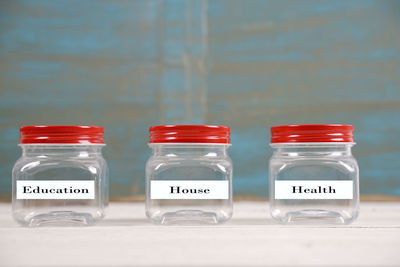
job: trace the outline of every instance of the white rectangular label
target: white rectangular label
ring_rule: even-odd
[[[83,181],[75,180],[64,180],[60,181],[46,180],[36,181],[26,180],[21,180],[16,182],[16,191],[17,199],[95,199],[95,185],[94,181],[87,180]]]
[[[353,199],[353,181],[318,180],[308,181],[304,180],[287,180],[283,181],[275,181],[275,199]]]
[[[160,181],[151,181],[150,190],[151,199],[229,199],[229,181],[210,181],[206,180],[190,181],[166,180]]]

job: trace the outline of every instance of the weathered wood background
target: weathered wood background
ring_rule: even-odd
[[[365,195],[389,195],[400,196],[400,1],[375,1],[365,0],[333,1],[102,1],[0,1],[0,195],[4,200],[10,197],[12,166],[21,153],[18,147],[19,126],[30,124],[90,124],[106,126],[107,145],[105,156],[109,163],[111,179],[111,197],[116,198],[142,195],[144,191],[144,164],[149,155],[147,130],[150,125],[170,123],[198,123],[231,125],[233,146],[230,151],[234,162],[234,186],[236,194],[256,197],[267,195],[267,160],[270,155],[268,126],[279,124],[300,123],[349,123],[355,125],[357,146],[353,149],[361,168],[361,192]]]

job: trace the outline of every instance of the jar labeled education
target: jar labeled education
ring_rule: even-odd
[[[17,222],[23,225],[33,226],[50,225],[90,225],[104,217],[104,209],[108,204],[108,168],[100,150],[104,145],[104,127],[90,126],[24,126],[20,128],[21,135],[20,146],[22,150],[22,155],[15,164],[12,172],[13,180],[13,195],[12,202],[13,216]]]
[[[270,211],[273,218],[283,223],[303,222],[350,223],[357,217],[359,209],[359,172],[357,163],[350,150],[354,144],[353,137],[353,126],[347,125],[325,124],[327,125],[292,125],[271,127],[271,145],[274,149],[273,155],[270,161],[269,175],[270,179]]]
[[[223,126],[195,125],[167,125],[163,126],[154,126],[150,128],[150,141],[149,145],[152,149],[152,155],[146,164],[146,215],[154,222],[163,224],[176,223],[200,223],[213,224],[227,221],[232,215],[232,163],[227,151],[230,144],[230,128]]]

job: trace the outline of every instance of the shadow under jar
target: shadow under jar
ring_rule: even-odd
[[[104,128],[95,126],[24,126],[20,128],[21,136],[20,146],[22,150],[22,155],[15,164],[12,172],[13,180],[13,195],[12,202],[13,216],[21,225],[32,226],[55,225],[59,226],[80,225],[90,225],[104,217],[104,210],[108,203],[108,170],[106,162],[102,155],[101,150],[104,145]]]
[[[271,127],[271,145],[274,149],[269,168],[270,186],[270,211],[273,218],[282,223],[323,223],[346,224],[351,222],[357,218],[359,210],[359,172],[357,163],[351,152],[351,148],[354,144],[353,137],[353,126],[349,125],[327,124],[325,125],[292,125]]]
[[[232,215],[232,163],[226,149],[230,146],[230,128],[223,126],[197,125],[167,125],[163,126],[154,126],[150,128],[150,141],[149,145],[152,149],[152,154],[146,164],[146,214],[151,221],[161,224],[216,224],[229,220]]]

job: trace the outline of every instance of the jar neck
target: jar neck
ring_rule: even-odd
[[[281,156],[289,156],[287,157],[296,156],[339,156],[337,157],[346,156],[352,156],[351,148],[355,143],[274,143],[270,145],[274,148],[274,154]]]
[[[173,143],[169,144],[165,143],[155,144],[156,143],[151,143],[148,145],[152,148],[154,156],[164,156],[169,157],[180,156],[191,157],[195,156],[210,157],[220,157],[227,156],[227,149],[231,144],[213,144],[187,143],[189,144]]]
[[[101,150],[104,144],[93,144],[88,145],[72,144],[20,144],[22,151],[22,155],[27,157],[46,156],[50,156],[55,157],[59,156],[68,157],[89,157],[94,156],[101,155]]]

